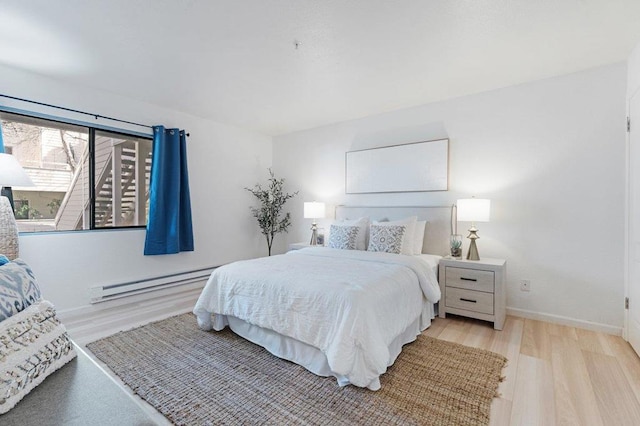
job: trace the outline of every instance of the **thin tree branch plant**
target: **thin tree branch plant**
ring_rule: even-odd
[[[298,191],[291,194],[283,192],[284,179],[276,179],[273,172],[269,167],[270,178],[268,180],[268,186],[264,188],[258,183],[252,188],[244,188],[255,196],[260,203],[260,207],[250,207],[253,215],[256,219],[263,235],[265,236],[267,243],[269,256],[271,256],[272,245],[275,235],[282,232],[287,232],[291,224],[291,220],[290,213],[283,214],[282,210],[285,203],[290,199],[297,195]]]

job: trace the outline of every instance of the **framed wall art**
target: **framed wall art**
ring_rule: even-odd
[[[439,139],[441,140],[427,141],[347,152],[345,162],[346,172],[345,192],[349,194],[401,192],[448,191],[448,149],[449,139]]]

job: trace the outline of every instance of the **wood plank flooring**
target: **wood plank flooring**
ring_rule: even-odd
[[[508,316],[504,329],[500,331],[494,331],[489,323],[457,317],[443,319],[437,318],[425,334],[438,338],[493,351],[505,355],[509,361],[503,373],[505,377],[499,388],[500,397],[493,400],[491,418],[491,425],[640,425],[640,400],[638,391],[640,384],[640,359],[628,344],[621,337],[544,322]]]
[[[95,313],[78,315],[71,313],[59,316],[75,343],[81,346],[107,336],[152,322],[158,321],[182,313],[191,312],[202,289],[195,289],[170,296],[150,296],[146,301],[119,305],[100,310]]]
[[[509,361],[503,373],[505,377],[499,388],[500,397],[493,399],[490,425],[640,425],[640,359],[628,344],[620,337],[545,322],[508,316],[503,331],[495,331],[490,323],[450,315],[447,319],[436,318],[425,334],[437,338],[497,352],[507,357]],[[199,294],[199,290],[193,290],[176,296],[151,298],[144,302],[108,308],[90,317],[63,318],[72,338],[81,346],[110,334],[191,310]],[[158,424],[167,424],[166,420],[114,377],[117,382],[144,407]]]

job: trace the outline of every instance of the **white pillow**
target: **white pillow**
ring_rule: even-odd
[[[362,217],[354,220],[344,220],[335,222],[331,225],[336,227],[345,226],[357,226],[359,230],[358,231],[356,239],[356,243],[355,250],[367,250],[367,239],[369,227],[369,217]],[[331,238],[331,234],[330,232],[329,238]]]
[[[373,222],[377,226],[405,226],[406,229],[402,236],[402,241],[400,253],[408,255],[413,255],[414,251],[414,238],[417,219],[417,216],[412,216],[407,218],[399,220],[392,221],[378,222]]]
[[[417,221],[415,227],[414,233],[413,248],[413,254],[418,255],[422,254],[422,247],[423,249],[425,230],[427,221]]]

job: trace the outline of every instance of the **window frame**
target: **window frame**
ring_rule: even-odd
[[[18,233],[22,235],[45,234],[51,234],[102,231],[110,231],[140,229],[146,229],[146,225],[105,226],[97,227],[95,213],[96,213],[95,162],[95,145],[96,131],[113,133],[115,136],[132,137],[149,140],[152,144],[153,150],[153,133],[143,133],[127,129],[115,128],[110,126],[106,126],[88,123],[84,121],[63,118],[35,112],[31,112],[4,106],[0,106],[0,112],[12,114],[47,121],[61,125],[70,125],[86,128],[88,137],[87,144],[89,151],[89,205],[90,217],[88,229],[77,229],[26,231],[21,231]],[[146,220],[148,224],[148,216]],[[153,165],[153,155],[152,160]]]

